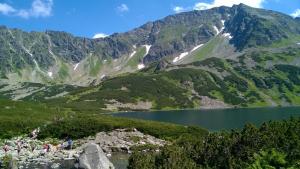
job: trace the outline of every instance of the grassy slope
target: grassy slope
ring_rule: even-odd
[[[69,70],[67,65],[65,63],[61,62],[60,68],[58,72],[58,73],[60,79],[64,79],[68,78],[69,74]]]
[[[138,64],[141,63],[141,62],[143,58],[146,53],[146,47],[140,47],[142,48],[138,48],[137,51],[128,62],[127,65],[134,69],[136,69]]]
[[[107,115],[93,114],[90,112],[77,112],[64,107],[55,106],[55,107],[44,104],[34,102],[12,101],[0,99],[0,139],[7,138],[21,134],[28,133],[35,128],[40,127],[42,128],[40,138],[53,137],[60,138],[64,138],[67,136],[74,138],[81,138],[87,136],[93,135],[98,132],[111,130],[117,128],[136,128],[141,131],[159,137],[159,138],[172,139],[179,137],[181,134],[193,132],[199,132],[204,135],[208,132],[197,127],[186,127],[173,124],[139,120],[133,120],[122,118],[118,118]]]
[[[30,130],[39,126],[41,126],[47,121],[51,120],[55,115],[55,109],[47,107],[45,104],[28,103],[24,102],[18,102],[0,99],[0,120],[1,118],[0,127],[0,138],[6,138],[24,133],[26,133]]]
[[[156,109],[175,108],[173,107],[180,108],[183,106],[187,107],[193,107],[193,103],[189,100],[187,94],[187,90],[180,87],[175,84],[167,79],[163,76],[152,74],[146,75],[140,73],[125,76],[111,79],[104,82],[99,86],[95,87],[90,87],[75,91],[71,93],[67,97],[51,100],[49,102],[54,105],[62,102],[66,102],[69,107],[76,109],[81,109],[85,108],[90,109],[94,108],[98,110],[105,107],[105,103],[107,103],[113,99],[123,103],[135,103],[139,101],[150,101],[154,104]],[[122,90],[122,88],[126,88],[128,90]]]
[[[90,56],[88,60],[90,68],[89,72],[90,70],[89,75],[92,76],[97,76],[101,68],[101,63],[102,65],[101,60],[100,62],[98,58],[91,57]]]
[[[61,102],[67,102],[67,106],[76,109],[84,109],[100,111],[112,100],[116,100],[122,103],[132,103],[136,104],[140,101],[145,101],[152,102],[152,109],[178,109],[199,107],[199,96],[207,96],[213,99],[221,100],[230,105],[241,107],[250,107],[280,105],[300,105],[300,100],[298,95],[300,87],[299,79],[300,77],[300,68],[289,64],[296,64],[300,52],[300,48],[285,48],[275,51],[251,51],[239,57],[235,60],[216,58],[211,58],[185,65],[178,66],[174,70],[172,66],[164,70],[158,71],[154,71],[155,65],[139,73],[129,74],[106,80],[98,86],[85,88],[71,92],[71,94],[63,98],[51,100],[52,104],[58,104]]]
[[[197,61],[202,60],[205,58],[206,58],[211,54],[218,44],[222,43],[223,40],[224,42],[224,38],[221,37],[221,35],[219,35],[213,38],[205,44],[198,50],[194,51],[191,55],[191,56],[193,59],[193,61]]]

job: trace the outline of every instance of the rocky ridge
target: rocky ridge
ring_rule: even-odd
[[[299,20],[278,12],[252,8],[242,4],[231,7],[220,7],[202,11],[192,11],[168,16],[160,20],[149,22],[133,30],[123,33],[116,33],[105,38],[93,39],[77,37],[65,32],[50,31],[40,32],[25,32],[21,30],[8,28],[4,26],[0,27],[0,56],[3,66],[0,67],[0,78],[8,79],[11,81],[23,82],[58,83],[82,85],[96,84],[106,77],[113,76],[128,72],[134,72],[143,68],[152,63],[166,59],[167,60],[176,62],[190,58],[182,62],[184,63],[202,60],[202,57],[189,58],[197,50],[202,50],[204,56],[229,57],[238,51],[242,51],[259,46],[267,47],[273,43],[276,42],[298,39],[300,33]],[[212,43],[220,44],[213,47],[214,52],[207,51]]]
[[[16,165],[25,167],[29,165],[34,163],[39,164],[54,163],[53,167],[59,167],[59,163],[54,162],[66,160],[79,160],[79,164],[88,163],[89,159],[85,153],[90,146],[98,146],[102,149],[96,152],[100,154],[104,154],[105,157],[101,156],[103,161],[106,161],[106,164],[110,164],[106,158],[112,156],[112,152],[116,152],[131,153],[131,147],[141,145],[147,145],[145,144],[155,145],[159,147],[164,145],[167,143],[163,140],[161,140],[149,135],[146,135],[140,132],[135,129],[131,130],[127,129],[119,129],[109,132],[102,132],[98,133],[95,137],[90,137],[83,139],[78,140],[74,140],[73,146],[72,150],[61,149],[60,146],[61,143],[66,147],[68,143],[66,141],[53,139],[41,140],[33,139],[26,136],[18,137],[13,138],[9,140],[2,140],[0,143],[1,146],[8,145],[9,151],[5,154],[4,149],[0,149],[0,160],[6,155],[11,156]],[[20,141],[22,142],[21,147],[22,147],[19,156],[17,152],[18,147],[17,145]],[[47,153],[43,147],[46,144],[50,146],[50,151]],[[36,147],[32,152],[32,146]]]

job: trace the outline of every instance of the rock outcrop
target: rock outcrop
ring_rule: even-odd
[[[141,132],[136,129],[115,129],[115,130],[108,132],[101,132],[97,133],[95,137],[89,137],[84,139],[78,140],[77,144],[82,145],[83,145],[87,143],[94,143],[100,146],[106,155],[109,156],[114,152],[132,153],[131,152],[131,148],[135,146],[149,145],[153,145],[159,147],[161,147],[168,143],[164,140],[159,139],[154,137],[150,135],[145,134]]]
[[[79,158],[79,168],[86,169],[114,169],[114,167],[113,165],[106,156],[105,154],[99,146],[99,145],[92,143],[87,143],[84,148],[82,153]]]
[[[138,146],[148,144],[160,147],[165,145],[166,141],[145,134],[135,129],[116,129],[109,132],[100,132],[93,136],[77,140],[74,140],[72,150],[62,148],[67,146],[68,143],[64,140],[52,139],[41,140],[30,138],[26,136],[21,136],[12,138],[9,140],[0,140],[0,161],[7,155],[11,156],[14,162],[14,165],[20,168],[37,168],[44,167],[50,164],[52,168],[63,167],[67,161],[71,164],[76,163],[75,167],[85,169],[114,169],[113,164],[109,161],[108,157],[112,157],[114,152],[131,153],[131,148],[134,146]],[[44,147],[45,143],[51,147],[47,153],[44,148]],[[18,142],[21,142],[21,150],[19,154],[17,152],[18,146]],[[5,153],[2,147],[6,144],[9,150]],[[57,146],[50,143],[60,143]]]

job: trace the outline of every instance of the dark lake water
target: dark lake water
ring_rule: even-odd
[[[215,131],[233,129],[238,129],[242,128],[245,124],[250,123],[258,125],[271,120],[279,120],[288,119],[292,117],[300,117],[300,107],[275,107],[273,108],[250,108],[232,109],[198,110],[189,110],[167,111],[143,112],[124,112],[113,114],[113,116],[122,117],[133,118],[158,121],[175,123],[185,125],[197,125],[207,129],[211,131]]]

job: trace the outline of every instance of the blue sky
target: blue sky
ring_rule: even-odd
[[[56,30],[69,32],[77,36],[92,37],[97,33],[99,37],[117,32],[125,32],[141,25],[149,21],[153,21],[178,12],[187,11],[195,9],[200,10],[214,7],[222,5],[229,6],[233,4],[244,3],[254,7],[270,9],[278,11],[294,16],[300,16],[300,0],[0,0],[0,25],[5,25],[11,28],[17,28],[28,31],[35,31]]]

